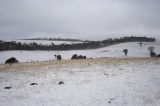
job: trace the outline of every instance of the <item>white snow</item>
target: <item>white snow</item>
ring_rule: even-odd
[[[160,73],[159,69],[160,63],[160,59],[144,58],[101,58],[99,59],[75,60],[68,60],[48,62],[26,63],[15,64],[11,68],[7,65],[0,65],[0,106],[160,106]],[[64,85],[58,85],[58,81],[64,81]],[[11,85],[12,89],[5,89],[3,88]],[[38,85],[29,85],[32,83],[38,83]]]
[[[125,57],[123,52],[123,49],[128,49],[128,56],[126,57],[147,57],[151,56],[149,54],[148,47],[150,46],[154,46],[155,48],[155,52],[158,54],[160,54],[160,43],[156,42],[144,42],[141,48],[138,43],[139,42],[131,42],[129,43],[123,43],[110,46],[102,48],[89,50],[79,50],[61,51],[6,51],[0,52],[0,64],[2,64],[6,61],[5,60],[11,57],[15,57],[21,62],[41,61],[55,60],[53,59],[55,59],[54,55],[60,54],[62,57],[62,59],[70,59],[73,54],[84,55],[86,55],[88,58],[93,57],[91,58],[106,57]]]

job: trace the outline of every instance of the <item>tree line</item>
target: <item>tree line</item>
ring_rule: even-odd
[[[21,40],[34,40],[32,41],[37,40],[42,40],[55,41],[66,41],[79,42],[84,42],[84,41],[79,39],[65,38],[59,38],[61,37],[57,38],[53,38],[49,37],[51,38],[37,38],[23,39],[18,39]]]
[[[0,51],[13,50],[74,50],[89,49],[93,49],[103,47],[109,46],[115,44],[127,42],[153,42],[157,40],[154,38],[142,37],[138,37],[132,36],[130,37],[126,37],[116,38],[112,39],[112,38],[100,41],[89,41],[81,43],[71,44],[64,44],[56,45],[53,43],[49,44],[51,45],[46,45],[38,44],[35,42],[27,44],[28,43],[24,43],[13,41],[8,42],[0,40]]]

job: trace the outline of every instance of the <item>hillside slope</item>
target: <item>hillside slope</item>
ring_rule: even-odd
[[[155,48],[156,53],[160,54],[160,43],[156,42],[144,42],[141,48],[138,43],[139,42],[128,42],[130,43],[125,43],[117,44],[110,46],[102,48],[97,49],[83,50],[79,50],[61,51],[8,51],[0,52],[0,62],[1,64],[5,62],[5,60],[11,57],[15,57],[21,62],[41,61],[55,60],[53,59],[55,59],[54,55],[57,54],[58,54],[62,55],[62,59],[70,59],[73,54],[84,55],[85,55],[90,58],[90,57],[94,58],[105,57],[124,57],[123,49],[128,49],[128,56],[125,56],[128,57],[149,57],[149,53],[148,48],[150,46],[154,46]]]

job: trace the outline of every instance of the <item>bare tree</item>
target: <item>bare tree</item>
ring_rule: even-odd
[[[148,50],[150,53],[151,58],[152,57],[156,57],[158,55],[154,52],[155,48],[154,46],[150,46],[149,48],[148,46]]]
[[[150,52],[154,52],[155,48],[154,46],[150,46],[149,48],[148,46],[148,51]]]
[[[125,54],[126,57],[128,53],[128,49],[124,49],[123,51]]]

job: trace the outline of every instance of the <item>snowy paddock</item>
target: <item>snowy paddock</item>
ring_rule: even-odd
[[[43,62],[22,63],[16,64],[10,67],[7,65],[0,65],[0,106],[160,106],[160,69],[159,71],[160,63],[160,59],[156,58],[97,58],[99,59],[76,60],[49,61]],[[58,84],[61,80],[65,83],[61,85]],[[32,83],[36,83],[39,85],[29,85]],[[11,89],[3,89],[6,87],[11,87]]]
[[[155,52],[158,54],[160,54],[160,42],[143,42],[143,46],[141,47],[139,46],[138,42],[128,42],[130,43],[125,43],[117,44],[110,46],[105,47],[96,49],[84,50],[77,50],[59,51],[37,51],[39,50],[33,51],[26,51],[22,50],[18,51],[19,50],[7,51],[1,51],[0,54],[0,64],[4,64],[7,59],[11,57],[13,57],[18,58],[16,59],[20,61],[18,62],[27,62],[40,61],[44,61],[55,60],[54,54],[55,55],[60,54],[62,57],[62,59],[71,59],[71,58],[73,54],[84,55],[88,57],[89,58],[109,57],[125,57],[123,51],[123,49],[128,49],[128,56],[126,57],[150,57],[150,52],[148,51],[148,47],[153,46],[155,47]]]

